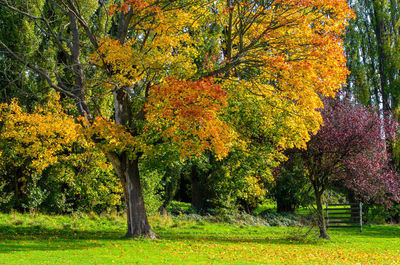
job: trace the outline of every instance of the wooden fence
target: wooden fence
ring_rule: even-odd
[[[359,227],[362,233],[362,203],[337,204],[326,204],[325,212],[326,228],[336,227],[349,228]]]

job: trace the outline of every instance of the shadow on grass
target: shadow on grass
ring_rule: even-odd
[[[44,226],[26,226],[2,225],[0,228],[0,254],[16,251],[53,251],[94,248],[105,246],[111,241],[122,241],[127,240],[124,235],[124,231],[102,230],[103,231],[84,230],[68,228],[50,229]],[[241,233],[239,231],[227,234],[212,232],[202,231],[191,231],[191,232],[179,230],[175,232],[167,229],[163,229],[156,231],[161,241],[165,240],[169,241],[178,242],[183,240],[233,244],[238,243],[278,244],[316,244],[316,242],[304,241],[290,241],[284,237],[278,238],[275,233],[269,233],[265,235],[261,232],[253,236]]]
[[[69,228],[50,229],[44,226],[26,226],[2,225],[0,228],[0,254],[17,251],[54,251],[95,248],[104,246],[111,241],[122,241],[127,240],[124,236],[124,231],[120,230],[84,230]],[[280,233],[280,235],[260,232],[255,235],[244,234],[235,232],[227,234],[203,231],[172,231],[168,229],[157,231],[161,240],[166,240],[176,242],[185,240],[192,241],[199,241],[228,244],[245,243],[268,244],[293,245],[315,245],[329,243],[329,241],[312,239],[298,240],[289,240],[291,233]],[[336,228],[327,230],[333,236],[347,236],[350,238],[354,236],[369,238],[394,238],[400,235],[400,226],[393,225],[389,226],[366,226],[363,233],[359,233],[356,229],[340,229]]]
[[[234,244],[239,243],[246,243],[269,244],[294,245],[314,245],[322,243],[325,240],[309,239],[302,239],[298,240],[294,239],[290,239],[290,234],[283,235],[282,237],[276,237],[264,236],[260,233],[258,237],[243,237],[243,235],[235,234],[222,236],[222,237],[217,234],[194,234],[186,232],[170,233],[172,232],[164,232],[159,234],[160,238],[165,240],[176,241],[188,240],[193,241],[201,241],[217,243],[230,243]]]
[[[52,251],[69,250],[90,249],[88,248],[100,247],[103,245],[97,243],[71,242],[53,242],[49,243],[38,241],[20,244],[13,242],[5,241],[0,243],[0,253],[6,253],[20,251]]]
[[[195,234],[190,232],[180,231],[173,233],[169,231],[159,232],[159,236],[163,239],[174,241],[188,240],[220,242],[233,243],[249,243],[270,244],[293,245],[318,245],[332,242],[327,240],[321,239],[311,236],[307,238],[302,238],[300,234],[295,232],[293,233],[288,232],[277,236],[276,234],[271,236],[268,232],[263,236],[262,232],[253,237],[247,235],[233,233],[229,235],[222,236],[214,233],[213,234],[201,233]],[[340,236],[342,238],[362,237],[365,238],[400,238],[400,225],[374,225],[372,226],[368,225],[363,227],[364,232],[360,233],[358,228],[332,228],[328,230],[328,234],[334,237]]]
[[[103,246],[108,240],[121,240],[126,239],[123,232],[119,231],[101,231],[87,230],[87,231],[68,228],[52,229],[42,226],[24,226],[2,225],[0,227],[0,253],[5,253],[15,251],[48,251],[59,250],[80,249],[84,249]]]

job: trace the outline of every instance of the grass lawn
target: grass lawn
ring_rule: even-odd
[[[39,215],[35,216],[15,214],[0,214],[0,264],[116,264],[400,264],[400,226],[366,226],[361,234],[356,229],[345,229],[329,230],[332,241],[314,240],[294,240],[299,228],[267,227],[253,227],[216,223],[212,224],[201,221],[188,221],[156,216],[151,218],[151,222],[160,239],[154,241],[126,239],[124,237],[125,226],[123,217],[103,217],[83,215],[63,216],[53,216]]]

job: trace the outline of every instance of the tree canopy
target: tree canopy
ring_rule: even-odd
[[[14,49],[2,38],[0,45],[7,56],[27,67],[26,74],[45,80],[49,88],[59,91],[65,102],[73,103],[76,108],[72,113],[78,116],[90,139],[100,145],[113,166],[123,186],[127,204],[128,227],[127,236],[155,236],[147,221],[140,180],[139,164],[142,159],[165,153],[176,154],[183,159],[200,155],[205,150],[214,151],[218,160],[226,157],[232,147],[253,150],[255,145],[261,147],[253,154],[268,157],[267,163],[283,159],[283,150],[294,147],[305,148],[311,134],[316,134],[323,122],[318,110],[324,106],[320,96],[333,96],[346,81],[347,71],[342,39],[347,24],[353,13],[344,0],[325,1],[321,0],[213,1],[198,0],[160,1],[124,1],[113,3],[73,0],[63,1],[45,0],[34,10],[30,9],[29,0],[13,1],[1,0],[2,8],[26,21],[34,30],[40,44],[36,54]]]
[[[389,141],[395,139],[398,124],[391,118],[382,119],[374,109],[357,106],[346,100],[342,101],[330,99],[325,99],[325,108],[321,111],[325,124],[316,135],[312,136],[307,145],[307,150],[301,152],[303,166],[306,170],[306,175],[313,186],[317,203],[319,222],[321,237],[327,238],[322,208],[322,196],[328,187],[335,182],[343,183],[349,189],[353,191],[360,200],[367,201],[373,201],[387,206],[400,201],[400,177],[390,165],[390,154],[387,148]]]

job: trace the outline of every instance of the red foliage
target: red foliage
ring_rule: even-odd
[[[360,106],[355,106],[348,102],[342,102],[330,99],[325,101],[325,109],[321,110],[325,126],[321,128],[317,134],[313,136],[308,144],[308,158],[312,157],[312,160],[308,159],[309,163],[315,162],[314,170],[318,176],[341,181],[361,199],[371,201],[382,204],[388,207],[393,201],[400,202],[400,176],[390,167],[390,155],[388,151],[388,141],[393,140],[395,136],[398,125],[392,118],[390,114],[385,115],[385,119],[381,118],[373,109],[367,109]]]

